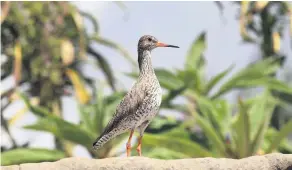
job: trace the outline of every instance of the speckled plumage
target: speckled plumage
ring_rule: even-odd
[[[153,69],[151,61],[151,51],[157,47],[158,42],[156,38],[152,36],[147,35],[142,37],[141,37],[138,43],[138,61],[140,73],[138,79],[134,85],[131,89],[122,100],[120,104],[117,107],[116,112],[113,117],[108,124],[99,138],[93,143],[93,147],[96,149],[100,148],[101,146],[116,136],[126,132],[130,130],[132,131],[136,129],[139,131],[141,138],[145,130],[151,121],[155,116],[158,112],[161,103],[162,91],[158,80]]]

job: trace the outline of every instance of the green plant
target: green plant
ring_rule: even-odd
[[[274,2],[270,1],[244,1],[240,2],[235,2],[239,7],[239,15],[237,16],[239,23],[240,33],[244,43],[248,43],[258,48],[261,52],[259,60],[269,58],[281,58],[281,69],[289,71],[290,67],[285,67],[284,62],[288,55],[285,51],[285,41],[283,41],[285,38],[285,30],[289,28],[290,36],[292,38],[292,29],[291,25],[292,13],[292,7],[291,3],[283,1]],[[271,125],[272,126],[278,129],[284,124],[292,119],[292,113],[290,108],[292,99],[292,95],[285,92],[281,92],[273,91],[273,94],[276,95],[283,100],[290,103],[290,105],[281,106],[277,106],[274,112]],[[279,71],[270,75],[275,77],[279,77],[283,72],[279,74]],[[222,13],[223,5],[218,2],[217,3],[219,8]],[[289,80],[284,80],[288,83]]]
[[[110,95],[103,95],[103,88],[99,87],[97,91],[97,96],[93,103],[86,105],[80,105],[80,120],[79,124],[74,124],[62,119],[41,106],[36,106],[32,105],[26,95],[20,93],[20,95],[25,102],[30,111],[38,117],[38,121],[34,124],[23,127],[27,129],[52,133],[57,139],[68,142],[67,143],[66,147],[71,148],[78,144],[86,148],[92,157],[102,158],[121,155],[118,150],[122,141],[124,140],[124,134],[106,144],[104,147],[97,151],[92,151],[92,144],[95,139],[102,131],[113,114],[117,105],[124,93],[122,92],[117,92]],[[52,150],[29,148],[21,148],[3,152],[1,157],[2,165],[7,165],[33,162],[50,161],[57,160],[66,156],[66,150]],[[37,149],[36,155],[25,153],[32,153]],[[25,157],[18,156],[22,154],[26,154]],[[37,156],[38,154],[44,156]]]
[[[91,47],[95,43],[101,44],[119,51],[129,61],[133,63],[133,61],[127,52],[117,44],[100,36],[97,22],[94,17],[87,13],[79,10],[74,6],[67,2],[1,2],[5,12],[1,20],[1,50],[7,57],[5,62],[1,64],[1,80],[5,80],[12,75],[15,80],[15,86],[7,91],[1,93],[1,99],[6,98],[12,102],[13,93],[17,87],[27,84],[28,88],[26,91],[29,95],[38,99],[39,105],[47,107],[51,111],[57,114],[61,113],[60,97],[64,95],[72,95],[66,90],[68,86],[74,87],[76,96],[80,103],[87,103],[90,99],[90,95],[86,86],[92,87],[94,82],[92,78],[85,76],[81,70],[86,65],[91,64],[98,65],[104,74],[108,83],[113,90],[115,90],[115,79],[111,68],[105,57],[100,53]],[[94,27],[94,32],[89,35],[83,24],[84,20],[88,20]]]
[[[106,80],[113,91],[116,91],[116,80],[109,63],[103,54],[92,47],[93,43],[103,45],[117,51],[129,62],[133,63],[132,59],[124,49],[115,43],[103,37],[99,33],[99,24],[93,16],[83,11],[79,11],[75,6],[68,2],[0,2],[3,9],[1,17],[1,51],[6,57],[4,63],[1,63],[1,81],[9,81],[9,77],[13,77],[15,84],[6,91],[1,91],[1,102],[6,99],[8,103],[1,106],[1,115],[2,125],[9,134],[9,126],[22,117],[28,110],[27,106],[22,109],[9,120],[5,120],[3,116],[4,110],[13,102],[20,99],[16,94],[16,90],[21,90],[27,94],[33,104],[45,107],[48,111],[62,117],[62,110],[61,97],[66,96],[74,96],[74,93],[70,91],[70,87],[74,88],[76,98],[80,104],[85,104],[90,102],[92,94],[88,89],[94,90],[94,79],[84,74],[83,68],[91,64],[98,67],[104,74]],[[89,33],[86,29],[84,24],[84,20],[93,25],[93,33]],[[62,142],[56,141],[58,148],[62,148]],[[13,148],[17,148],[16,143],[12,137]]]

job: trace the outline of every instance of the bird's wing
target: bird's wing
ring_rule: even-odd
[[[119,122],[128,116],[135,113],[138,107],[142,104],[144,99],[146,95],[146,91],[144,85],[143,87],[142,83],[136,83],[132,88],[125,96],[117,107],[116,112],[113,117],[108,124],[104,130],[104,131],[101,136],[108,133],[116,127],[118,126]]]

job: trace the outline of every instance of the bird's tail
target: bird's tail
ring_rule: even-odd
[[[116,136],[120,134],[115,133],[114,134],[112,130],[111,132],[104,134],[97,138],[93,144],[93,149],[97,150],[98,149],[102,147],[103,145]]]

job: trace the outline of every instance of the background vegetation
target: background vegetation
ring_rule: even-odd
[[[53,161],[66,157],[73,156],[72,150],[77,145],[81,145],[95,158],[102,158],[122,155],[121,148],[126,138],[127,134],[122,135],[106,144],[103,148],[95,152],[91,150],[91,145],[95,138],[104,128],[127,89],[117,91],[116,84],[117,80],[106,58],[98,50],[91,48],[94,43],[102,44],[119,52],[133,67],[132,72],[126,74],[134,79],[138,74],[136,67],[136,63],[123,48],[113,42],[102,37],[99,33],[99,24],[94,17],[67,2],[1,2],[1,52],[7,57],[1,65],[1,81],[13,76],[15,85],[8,90],[1,92],[1,128],[11,137],[12,148],[1,148],[1,165],[7,165],[31,162]],[[206,79],[205,70],[206,62],[203,55],[206,48],[205,31],[198,35],[190,46],[185,62],[184,68],[173,71],[161,69],[156,69],[156,73],[162,86],[166,91],[163,97],[162,108],[178,112],[183,116],[183,120],[177,120],[167,116],[157,116],[147,129],[143,139],[143,156],[165,159],[212,156],[219,157],[241,158],[257,154],[264,154],[272,152],[292,153],[292,144],[287,137],[292,131],[292,87],[291,80],[281,80],[276,76],[285,62],[286,56],[279,51],[283,34],[283,29],[291,20],[292,6],[285,2],[238,2],[240,31],[244,42],[256,44],[262,53],[261,59],[234,74],[227,80],[222,81],[233,70],[233,65],[210,79]],[[31,148],[26,144],[18,146],[10,133],[10,126],[29,110],[38,117],[36,123],[22,127],[26,129],[52,133],[55,137],[55,149]],[[78,102],[80,117],[80,122],[76,125],[65,120],[62,114],[61,96],[74,96]],[[11,119],[7,120],[2,116],[7,106],[18,100],[25,101],[26,107],[16,113]],[[102,84],[99,79],[86,76],[82,70],[88,65],[97,65],[106,77],[106,84]],[[233,104],[224,99],[224,95],[235,89],[242,89],[245,95],[238,96],[238,101]],[[85,20],[89,21],[94,27],[94,31],[89,34],[84,25]],[[249,89],[257,88],[256,93],[247,96]],[[103,92],[106,87],[111,87],[110,95]],[[185,102],[177,104],[174,100],[179,97]],[[223,11],[222,4],[217,3],[218,7]]]

